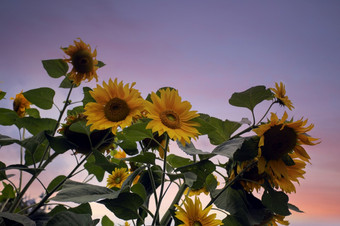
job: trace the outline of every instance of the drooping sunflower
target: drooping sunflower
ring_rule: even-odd
[[[265,173],[271,177],[271,181],[278,187],[288,193],[295,192],[295,187],[292,183],[292,181],[298,182],[298,178],[303,178],[305,162],[309,162],[310,157],[306,151],[301,145],[315,145],[314,141],[319,140],[309,136],[306,133],[310,131],[314,126],[313,124],[306,126],[308,120],[303,120],[303,118],[294,122],[290,122],[286,121],[288,117],[286,111],[280,121],[275,113],[271,113],[271,120],[266,124],[261,125],[253,131],[260,137],[258,153],[258,163],[257,165],[259,174]]]
[[[120,189],[124,181],[128,178],[129,174],[129,171],[125,168],[115,168],[114,172],[113,170],[112,173],[112,174],[108,176],[107,181],[107,187],[110,188],[116,187]]]
[[[177,218],[183,222],[183,224],[178,225],[180,226],[214,226],[223,225],[222,221],[220,220],[214,219],[216,218],[216,214],[214,214],[208,215],[212,207],[212,205],[211,205],[205,209],[202,209],[202,205],[199,198],[196,195],[195,200],[195,204],[190,198],[186,197],[185,200],[184,205],[184,209],[177,205],[174,206],[178,209],[175,214],[176,218]]]
[[[131,87],[129,84],[123,85],[123,82],[118,83],[116,78],[114,82],[110,79],[108,84],[103,81],[103,87],[99,86],[99,85],[90,92],[91,96],[95,99],[96,102],[91,102],[87,104],[86,103],[84,115],[86,115],[88,120],[87,125],[91,125],[90,129],[91,131],[95,129],[99,130],[103,130],[108,128],[112,128],[112,133],[115,134],[118,127],[123,128],[131,125],[133,118],[138,116],[144,108],[144,99],[140,96],[140,92],[136,89],[133,88],[135,83],[131,84]]]
[[[294,107],[291,101],[286,94],[285,86],[281,81],[279,87],[278,83],[275,83],[275,88],[270,88],[274,93],[274,95],[280,105],[285,106],[286,106],[290,109],[288,110],[292,110]]]
[[[16,94],[16,96],[15,98],[11,97],[10,99],[14,100],[13,105],[13,110],[17,113],[20,118],[24,117],[26,113],[26,109],[29,109],[31,104],[24,96],[23,93],[23,91],[19,92],[21,93]]]
[[[61,49],[71,58],[65,59],[66,62],[71,63],[73,67],[70,73],[69,78],[71,80],[78,86],[81,82],[81,81],[86,80],[91,81],[94,77],[98,83],[98,79],[96,71],[98,68],[98,62],[96,59],[97,53],[96,49],[91,53],[91,48],[89,44],[84,43],[79,37],[79,41],[74,40],[74,45],[70,45],[66,48]]]
[[[152,119],[148,124],[146,128],[148,129],[152,129],[152,132],[158,132],[159,136],[166,132],[171,139],[180,141],[184,147],[186,143],[190,143],[190,138],[196,139],[199,134],[197,128],[199,124],[190,120],[199,116],[196,111],[190,111],[192,105],[187,101],[182,101],[179,95],[177,90],[168,88],[166,89],[160,89],[160,96],[153,92],[151,94],[151,98],[152,102],[146,101],[146,109],[148,113],[148,117]]]

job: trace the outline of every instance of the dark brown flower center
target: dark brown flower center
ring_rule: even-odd
[[[163,112],[160,115],[161,122],[166,126],[172,129],[175,129],[180,128],[180,119],[178,115],[175,111],[171,110],[167,110]]]
[[[294,129],[290,128],[291,127],[285,126],[282,130],[282,124],[280,125],[276,125],[267,130],[264,134],[264,145],[262,148],[262,153],[264,157],[268,160],[275,160],[279,159],[291,151],[292,151],[296,144],[297,140],[297,134]]]
[[[86,50],[80,50],[78,51],[72,55],[71,60],[72,60],[72,64],[76,71],[80,73],[87,73],[92,71],[93,69],[93,61],[92,56],[90,52]]]
[[[105,105],[104,109],[104,113],[107,119],[114,122],[118,122],[123,120],[129,115],[130,111],[129,107],[125,101],[119,98],[113,98]]]

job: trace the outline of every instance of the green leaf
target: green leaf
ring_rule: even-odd
[[[77,147],[78,146],[71,142],[63,136],[59,136],[55,137],[51,136],[47,133],[45,133],[47,139],[50,145],[50,146],[56,153],[61,154],[67,151],[68,150],[72,149],[76,149]]]
[[[20,145],[21,143],[21,141],[10,137],[5,135],[0,134],[0,146],[4,146],[9,145],[15,143],[16,143]]]
[[[167,156],[167,160],[168,164],[169,164],[174,168],[182,167],[193,163],[193,161],[187,158],[182,158],[184,157],[177,156],[173,154],[169,154],[171,155]]]
[[[28,101],[40,108],[47,110],[52,108],[53,104],[53,100],[55,93],[56,92],[52,89],[47,87],[44,87],[40,88],[34,89],[24,92],[23,94]]]
[[[2,182],[3,186],[2,195],[0,196],[2,200],[10,199],[11,198],[15,198],[15,194],[13,186],[11,184],[7,184],[3,182],[3,184]]]
[[[97,67],[100,68],[106,65],[106,64],[101,61],[98,61],[98,64],[95,66],[99,66]]]
[[[67,89],[72,87],[73,84],[71,80],[66,76],[61,83],[60,82],[59,88],[67,88]]]
[[[84,97],[82,101],[83,103],[84,108],[86,104],[90,102],[95,102],[95,99],[91,96],[90,91],[94,91],[91,88],[87,87],[83,87],[83,89]]]
[[[146,170],[144,171],[143,171],[140,177],[139,182],[140,183],[143,185],[148,195],[148,197],[154,193],[151,185],[152,183],[151,181],[149,172]],[[151,167],[152,176],[154,180],[156,189],[161,184],[162,170],[158,165],[157,165]]]
[[[86,121],[81,120],[79,121],[78,121],[74,123],[73,122],[69,128],[70,130],[71,131],[87,135],[89,138],[90,136],[90,126],[86,126]]]
[[[55,127],[56,127],[57,121],[53,119],[49,118],[37,118],[29,117],[25,117],[23,118],[19,118],[16,123],[17,123],[18,126],[25,128],[33,135],[35,135],[44,130],[47,130],[54,131]]]
[[[0,212],[0,218],[4,218],[5,220],[5,225],[12,225],[16,224],[13,222],[19,223],[26,226],[34,226],[37,224],[34,221],[27,217],[26,216],[14,213],[4,212]]]
[[[204,160],[193,164],[182,167],[177,168],[175,171],[179,171],[183,173],[191,172],[197,175],[197,179],[193,185],[190,187],[193,189],[198,189],[202,188],[205,182],[207,176],[213,172],[216,168],[215,164],[208,160]]]
[[[52,59],[50,60],[43,60],[42,62],[43,66],[47,72],[50,77],[54,78],[58,78],[66,74],[68,70],[68,65],[64,60],[60,59]]]
[[[74,213],[81,214],[87,214],[92,215],[92,211],[91,207],[89,203],[83,203],[78,206],[71,208],[68,209],[68,211],[70,211]]]
[[[140,206],[144,203],[143,199],[138,195],[133,193],[121,193],[117,198],[113,199],[106,199],[99,201],[99,203],[103,204],[119,218],[125,220],[135,219],[138,218],[138,213],[137,211]]]
[[[243,226],[238,220],[235,216],[231,215],[228,215],[227,217],[223,219],[222,223],[224,224],[222,225],[233,226]]]
[[[208,133],[208,137],[212,145],[218,145],[228,140],[231,136],[241,125],[241,123],[227,120],[223,121],[220,119],[214,117],[206,118],[207,122],[215,129]]]
[[[257,156],[258,152],[258,147],[259,137],[255,136],[251,137],[246,137],[240,149],[237,150],[233,155],[233,159],[236,161],[245,161],[253,159]]]
[[[296,206],[292,204],[288,203],[288,207],[289,209],[300,213],[305,213],[302,211]]]
[[[63,175],[58,175],[60,176],[55,177],[49,184],[47,188],[47,191],[50,192],[58,185],[67,177]],[[62,187],[62,186],[56,190],[57,191],[59,191]]]
[[[104,215],[101,221],[102,226],[114,226],[114,223],[105,215]]]
[[[256,86],[251,88],[250,88],[245,91],[239,93],[235,92],[231,97],[229,100],[229,103],[234,106],[247,108],[252,111],[253,111],[254,107],[258,104],[265,100],[273,99],[273,95],[270,89],[266,89],[266,87],[264,86]]]
[[[7,177],[7,176],[5,171],[0,171],[0,181],[8,178]],[[6,165],[2,162],[0,160],[0,168],[6,168]]]
[[[52,200],[64,202],[68,202],[83,203],[92,202],[96,201],[100,199],[113,199],[117,197],[118,197],[119,191],[115,191],[111,189],[105,187],[84,183],[82,183],[70,180],[68,180],[64,183],[63,187]]]
[[[30,109],[26,109],[26,113],[30,116],[34,118],[40,118],[40,112],[35,108],[28,108]]]
[[[0,125],[7,126],[13,125],[19,117],[18,117],[17,113],[12,110],[3,108],[0,108]]]
[[[136,142],[135,141],[123,140],[122,142],[118,144],[124,151],[125,153],[129,155],[133,155],[138,154],[139,151],[138,151]]]
[[[228,140],[216,147],[212,152],[213,153],[217,155],[220,155],[225,156],[229,158],[233,158],[234,153],[239,149],[240,149],[245,140],[245,138],[243,137],[238,137],[240,138],[235,138],[231,140]]]
[[[215,130],[214,126],[210,125],[211,124],[207,121],[211,118],[208,114],[199,113],[200,116],[193,119],[191,120],[200,124],[200,126],[198,127],[196,127],[200,134],[202,135],[209,134],[209,133],[214,131]]]
[[[177,143],[178,147],[182,150],[187,154],[192,155],[211,155],[211,153],[207,152],[203,152],[202,150],[196,149],[193,143],[186,143],[184,147],[181,143],[182,142],[177,141]]]
[[[115,169],[118,165],[114,163],[109,161],[103,154],[98,151],[94,150],[93,153],[93,154],[95,158],[95,163],[98,167],[99,166],[107,172],[111,174]]]
[[[92,154],[87,160],[88,161],[84,164],[84,168],[89,172],[87,173],[95,175],[98,181],[101,182],[103,179],[105,172],[105,170],[101,167],[95,164],[95,158]]]
[[[128,140],[133,141],[140,141],[146,138],[148,138],[152,139],[153,135],[152,136],[152,132],[150,129],[146,129],[146,124],[147,126],[148,122],[142,122],[131,125],[123,130],[123,133]]]
[[[275,213],[276,213],[283,216],[287,216],[291,214],[288,208],[288,202],[289,198],[288,197],[284,192],[280,191],[276,191],[272,189],[266,189],[262,196],[262,204]]]
[[[125,158],[124,160],[133,162],[146,163],[154,165],[155,163],[155,159],[156,157],[154,153],[148,152],[144,152],[146,153],[142,153],[136,156],[128,158]]]
[[[64,212],[60,212],[53,216],[46,224],[46,226],[66,226],[64,225],[73,226],[93,226],[93,223],[90,214],[77,214],[72,212],[66,211],[62,211]]]
[[[45,160],[49,157],[49,154],[45,155],[44,159],[42,159],[45,151],[46,149],[46,142],[43,142],[45,143],[39,145],[34,151],[32,151],[28,149],[25,150],[25,165],[29,166],[35,163],[39,163],[40,161]]]
[[[145,189],[143,185],[139,183],[136,184],[131,187],[131,191],[136,194],[138,194],[143,200],[144,201],[146,200],[147,194]]]
[[[206,179],[204,187],[205,187],[207,191],[211,192],[215,190],[218,184],[218,183],[214,175],[212,174],[211,174],[207,176]]]
[[[0,100],[1,100],[5,97],[6,93],[7,92],[1,91],[0,92]]]
[[[70,115],[77,116],[79,114],[84,112],[84,107],[82,106],[76,106],[78,107],[74,107],[72,110],[68,110],[67,113],[68,117]]]

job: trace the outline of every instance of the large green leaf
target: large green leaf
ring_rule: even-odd
[[[137,145],[135,141],[125,140],[122,141],[122,142],[118,144],[124,151],[126,154],[130,155],[134,155],[138,154],[139,151],[138,150]]]
[[[18,170],[24,171],[29,173],[33,175],[34,175],[43,170],[42,168],[29,168],[25,165],[19,164],[12,164],[14,165],[10,165],[4,168],[1,168],[0,171],[13,170],[15,169]]]
[[[88,87],[83,87],[83,89],[84,97],[82,101],[83,103],[84,108],[86,104],[90,102],[95,102],[95,99],[91,96],[90,91],[92,91],[92,89]]]
[[[2,181],[3,188],[1,192],[0,198],[0,202],[2,202],[6,200],[7,199],[11,199],[15,198],[15,194],[13,186],[11,184],[7,184],[3,182]]]
[[[155,162],[155,159],[156,157],[154,153],[148,152],[144,152],[146,153],[142,153],[138,155],[128,158],[127,158],[123,160],[134,162],[144,163],[153,164],[154,166]]]
[[[95,158],[92,154],[87,160],[87,161],[84,165],[84,167],[88,172],[90,174],[96,175],[95,176],[100,183],[103,179],[105,172],[105,170],[101,167],[95,164]]]
[[[64,212],[60,212],[53,216],[46,224],[46,226],[66,226],[64,225],[71,226],[92,226],[94,225],[90,214],[77,214],[73,212],[67,211],[62,211]]]
[[[9,126],[14,124],[19,117],[18,117],[17,113],[12,110],[4,108],[0,108],[0,125]]]
[[[35,222],[26,216],[20,214],[5,212],[0,212],[0,218],[3,218],[5,221],[5,225],[15,225],[15,223],[19,223],[26,226],[35,226],[36,224]]]
[[[123,130],[123,133],[128,140],[133,141],[140,141],[146,138],[150,138],[151,139],[153,137],[152,132],[150,129],[146,129],[146,124],[147,126],[148,122],[141,122],[132,125],[128,127]]]
[[[25,117],[23,118],[19,118],[16,123],[19,126],[25,128],[33,135],[35,135],[44,130],[47,130],[54,131],[54,130],[56,126],[57,122],[55,119],[47,118],[37,118],[29,117]]]
[[[67,88],[65,89],[71,88],[73,84],[72,82],[68,77],[67,75],[62,81],[59,86],[59,88]]]
[[[105,214],[102,218],[101,222],[102,226],[114,226],[114,224]]]
[[[44,87],[40,88],[34,89],[24,92],[23,94],[28,101],[40,108],[47,110],[52,108],[53,104],[53,100],[55,93],[56,92],[52,89],[47,87]]]
[[[243,107],[247,108],[252,111],[253,111],[254,107],[258,104],[265,100],[273,99],[273,95],[270,89],[266,89],[266,87],[264,86],[256,86],[250,88],[245,91],[241,92],[235,92],[231,97],[229,100],[229,103],[234,106]]]
[[[49,184],[47,188],[47,191],[50,192],[58,186],[66,177],[67,176],[62,175],[58,175],[60,176],[55,177]],[[61,189],[62,187],[62,186],[58,188],[57,191]]]
[[[182,142],[177,141],[177,143],[178,147],[182,150],[187,154],[192,155],[211,155],[211,153],[202,151],[203,150],[198,149],[197,150],[193,143],[186,143],[184,147],[181,143]]]
[[[68,150],[78,148],[76,147],[78,146],[71,142],[63,136],[58,136],[54,137],[50,135],[47,133],[45,133],[47,139],[49,143],[51,148],[56,152],[59,154],[61,154],[67,151]]]
[[[26,113],[30,116],[34,118],[40,118],[40,112],[35,108],[28,108],[30,109],[26,109]]]
[[[117,198],[113,199],[106,199],[99,201],[99,203],[103,204],[119,218],[125,220],[135,219],[138,218],[138,213],[137,211],[140,206],[144,203],[143,199],[138,195],[133,193],[121,193]]]
[[[173,154],[169,154],[171,155],[167,156],[167,160],[168,164],[169,164],[174,168],[182,167],[193,163],[193,161],[187,158],[184,158]]]
[[[206,180],[206,177],[213,172],[216,168],[215,164],[208,160],[204,160],[193,164],[182,167],[177,168],[175,171],[179,171],[182,173],[186,173],[188,172],[193,173],[197,175],[197,179],[191,187],[193,189],[199,189],[203,187]]]
[[[288,197],[284,192],[280,191],[276,191],[272,189],[266,189],[262,196],[262,201],[265,206],[273,212],[283,216],[287,216],[291,214],[288,207],[288,202],[289,198]]]
[[[100,199],[113,199],[117,197],[118,197],[119,191],[115,191],[111,189],[105,187],[84,183],[82,183],[70,180],[67,180],[63,186],[62,190],[59,191],[56,196],[52,199],[56,201],[67,202],[84,203],[96,201]]]
[[[115,169],[118,165],[108,160],[103,154],[98,151],[94,150],[93,153],[93,154],[95,158],[95,163],[96,165],[101,167],[107,172],[111,174]]]
[[[0,181],[8,178],[7,177],[7,176],[5,171],[0,171]],[[2,162],[0,160],[0,168],[4,168],[7,166]]]
[[[53,59],[49,60],[43,60],[42,62],[43,66],[47,72],[50,77],[54,78],[58,78],[66,74],[68,70],[68,64],[62,59]]]
[[[212,152],[213,153],[217,155],[220,155],[225,156],[229,158],[233,158],[234,153],[239,149],[241,148],[246,138],[240,137],[239,138],[235,138],[231,140],[228,140],[224,142],[215,148]]]
[[[253,137],[246,137],[240,149],[237,150],[233,155],[233,159],[236,161],[240,161],[240,162],[249,160],[253,159],[257,156],[258,152],[258,147],[259,137],[255,136],[251,136]]]
[[[9,145],[14,143],[21,144],[21,141],[14,138],[12,138],[8,136],[0,134],[0,146],[4,146]]]

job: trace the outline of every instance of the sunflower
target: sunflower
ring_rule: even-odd
[[[272,112],[270,121],[266,124],[261,125],[257,128],[253,130],[260,138],[259,145],[258,163],[257,165],[259,174],[265,173],[271,177],[271,180],[275,185],[288,193],[295,192],[295,187],[291,181],[298,182],[298,178],[303,178],[305,162],[309,162],[310,157],[301,145],[315,145],[314,141],[318,140],[307,135],[306,133],[312,129],[315,125],[311,124],[305,128],[308,120],[303,120],[303,118],[294,122],[292,121],[288,122],[286,121],[288,117],[286,111],[280,121],[276,114]]]
[[[186,143],[190,143],[190,138],[194,138],[198,137],[199,133],[195,127],[199,126],[199,124],[190,120],[200,116],[194,111],[190,111],[192,105],[187,101],[182,101],[179,95],[177,90],[168,88],[166,89],[160,89],[160,96],[153,92],[151,94],[151,98],[152,102],[146,102],[146,110],[149,112],[148,116],[151,120],[148,124],[146,128],[148,129],[152,129],[152,132],[158,132],[159,136],[166,132],[170,138],[174,140],[179,140],[184,147]]]
[[[91,131],[95,129],[99,130],[103,130],[108,128],[112,128],[112,133],[115,134],[118,127],[123,128],[131,125],[134,117],[136,117],[141,114],[141,112],[144,108],[144,99],[140,96],[140,92],[132,87],[136,84],[134,82],[130,87],[129,84],[123,85],[123,82],[118,83],[116,78],[114,82],[110,79],[108,84],[103,81],[103,87],[98,85],[93,91],[90,91],[91,96],[95,99],[96,102],[91,102],[86,105],[84,115],[86,115],[88,120],[87,125],[91,125],[90,129]]]
[[[74,45],[70,45],[66,48],[61,49],[71,58],[65,60],[66,62],[71,63],[73,67],[70,73],[69,78],[71,80],[78,86],[82,80],[86,80],[91,81],[94,77],[98,83],[98,79],[96,71],[98,68],[98,62],[96,59],[97,53],[96,48],[91,54],[91,48],[89,44],[85,44],[79,37],[79,41],[74,40]]]
[[[209,215],[208,214],[212,207],[212,205],[203,210],[202,205],[198,197],[195,197],[195,204],[191,199],[187,197],[185,198],[184,207],[185,209],[177,205],[174,206],[178,209],[175,214],[176,218],[182,221],[184,223],[179,225],[180,226],[214,226],[223,225],[222,221],[220,220],[215,219],[216,215],[217,214],[213,214]]]
[[[26,113],[26,109],[29,109],[31,104],[24,96],[23,93],[23,91],[19,92],[21,93],[16,94],[16,96],[15,98],[11,97],[10,99],[14,100],[13,105],[13,110],[17,113],[20,118],[24,117]]]
[[[115,170],[111,172],[113,173],[107,178],[107,187],[110,188],[116,187],[120,189],[124,181],[128,178],[129,174],[129,171],[125,168],[115,168]]]
[[[286,97],[286,93],[285,86],[281,81],[279,87],[278,83],[275,83],[275,88],[270,88],[274,93],[274,95],[277,99],[278,103],[283,106],[286,106],[290,109],[288,110],[293,110],[291,109],[295,107],[292,104],[291,99],[290,101],[287,95]]]
[[[123,150],[119,150],[118,152],[117,150],[113,157],[119,159],[126,158],[126,154]]]
[[[205,193],[203,194],[208,195],[209,193],[209,192],[204,185],[202,188],[198,189],[191,189],[187,188],[184,193],[187,194],[188,194],[189,197],[193,196],[197,196],[201,194],[201,193]]]
[[[256,226],[278,226],[279,224],[282,225],[289,225],[289,221],[285,220],[284,221],[285,216],[274,214],[271,213],[264,221],[259,224],[255,225]]]

